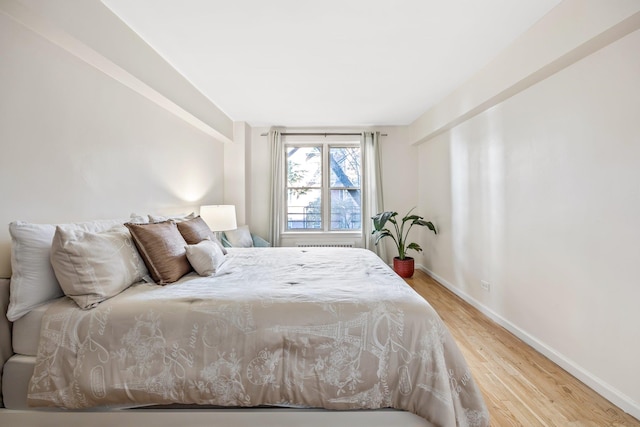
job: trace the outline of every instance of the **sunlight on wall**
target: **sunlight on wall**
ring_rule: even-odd
[[[173,153],[176,155],[166,159],[168,164],[162,164],[165,162],[157,162],[153,168],[153,174],[162,185],[172,195],[177,198],[178,203],[182,201],[192,203],[203,201],[204,197],[212,193],[216,186],[222,186],[222,182],[221,178],[216,176],[215,169],[209,162],[202,159],[194,159],[193,156],[185,156],[180,160],[181,154]],[[220,189],[219,193],[223,193]]]
[[[196,202],[201,200],[207,194],[208,194],[214,183],[207,175],[201,171],[192,170],[182,174],[181,181],[177,180],[167,183],[175,195],[186,202]]]
[[[500,300],[503,294],[499,287],[504,285],[501,280],[502,264],[504,258],[504,231],[506,203],[505,198],[505,190],[507,175],[505,168],[505,151],[501,118],[502,114],[499,106],[486,111],[488,134],[487,149],[483,154],[486,159],[486,164],[484,168],[485,178],[482,183],[481,194],[486,194],[484,234],[484,262],[480,272],[484,275],[480,279],[488,282],[492,288],[490,294],[486,297],[495,301]]]
[[[494,275],[500,268],[498,264],[502,258],[502,234],[504,219],[504,188],[505,184],[504,151],[501,126],[499,119],[499,111],[491,111],[483,116],[483,121],[475,120],[453,130],[450,135],[450,161],[452,201],[451,212],[451,230],[452,234],[454,281],[473,294],[478,295],[482,279],[492,284],[498,278]],[[469,126],[477,127],[476,131],[480,138],[471,141],[463,137]]]
[[[453,264],[454,274],[453,282],[465,287],[466,282],[465,277],[465,271],[468,270],[467,245],[469,230],[470,207],[469,196],[469,163],[467,147],[464,140],[458,136],[458,133],[455,128],[451,133],[450,144],[450,151],[451,191],[452,195],[451,202],[451,226],[452,252],[454,256]]]

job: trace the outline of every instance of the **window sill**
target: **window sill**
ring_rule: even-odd
[[[362,232],[349,232],[335,231],[331,232],[315,231],[296,232],[283,232],[281,235],[281,246],[336,246],[363,247],[363,236]]]
[[[357,237],[362,236],[363,232],[361,231],[333,231],[311,230],[304,231],[283,231],[280,236],[289,236],[293,237],[298,236],[333,236],[340,237],[338,236],[349,237]]]

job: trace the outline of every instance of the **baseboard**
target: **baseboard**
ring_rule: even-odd
[[[422,265],[416,265],[416,267],[430,276],[439,283],[471,305],[524,342],[584,383],[589,387],[622,410],[640,420],[640,404],[596,376],[586,370],[570,359],[515,325],[480,302]]]

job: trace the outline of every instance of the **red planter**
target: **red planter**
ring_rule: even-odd
[[[403,260],[399,259],[398,257],[394,257],[393,262],[393,268],[396,273],[401,277],[405,278],[409,278],[413,276],[415,266],[413,257],[407,257]]]

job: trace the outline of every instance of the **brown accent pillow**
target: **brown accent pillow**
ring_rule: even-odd
[[[155,282],[162,285],[174,282],[193,269],[187,260],[185,247],[187,243],[179,231],[175,222],[169,221],[156,223],[140,224],[126,223],[125,226],[129,229],[138,250]]]
[[[204,240],[208,239],[216,243],[225,255],[227,252],[206,223],[200,216],[194,218],[186,221],[176,223],[177,224],[178,229],[187,243],[190,245],[194,245],[199,243]]]

